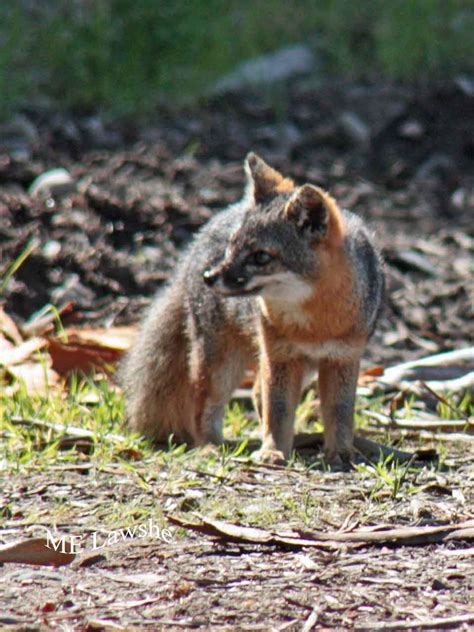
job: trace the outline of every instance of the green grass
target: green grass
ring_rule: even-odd
[[[192,500],[190,505],[222,518],[247,518],[260,524],[269,524],[276,519],[275,512],[292,516],[296,511],[303,519],[309,502],[303,499],[296,508],[292,495],[277,489],[269,490],[269,496],[243,507],[238,496],[232,496],[223,504],[220,492],[249,461],[248,438],[258,436],[258,425],[241,406],[234,402],[228,408],[224,434],[241,440],[234,448],[186,450],[183,446],[174,446],[171,440],[167,450],[156,451],[146,440],[123,432],[123,396],[108,379],[98,376],[85,379],[73,378],[67,389],[52,389],[44,395],[29,396],[21,385],[11,393],[1,389],[0,394],[0,469],[18,475],[46,473],[54,466],[86,465],[98,472],[115,467],[133,480],[133,485],[147,496],[156,489],[157,471],[167,471],[167,481],[175,491],[199,488],[204,480],[214,482],[219,493]],[[359,478],[373,481],[366,499],[371,501],[389,498],[393,500],[416,492],[416,485],[410,487],[415,470],[411,465],[397,465],[387,458],[376,464],[358,466]],[[314,420],[314,391],[310,390],[298,408],[297,427],[299,431],[320,430],[319,422]],[[117,499],[105,510],[115,521],[120,514],[125,519],[129,511],[142,518],[151,510],[149,502],[143,509],[125,506]],[[472,411],[472,403],[465,398],[459,403],[440,404],[440,414],[449,419],[460,406],[465,413]],[[289,470],[312,472],[316,466],[324,474],[320,461],[310,465],[298,457],[289,462]],[[75,429],[89,431],[89,436],[83,438],[75,436]],[[64,502],[55,507],[56,514],[65,511]],[[381,403],[376,400],[372,407],[379,409]],[[360,404],[364,407],[371,404],[367,401]],[[407,407],[406,414],[412,414],[411,408]]]
[[[150,112],[164,95],[179,102],[204,95],[215,80],[244,60],[295,42],[306,42],[318,50],[327,76],[363,77],[378,74],[399,79],[423,79],[472,71],[474,55],[474,10],[469,0],[363,0],[353,3],[342,0],[298,0],[291,4],[283,0],[261,0],[257,2],[210,0],[154,2],[150,0],[99,0],[94,3],[57,1],[31,4],[21,0],[0,5],[0,86],[3,115],[39,96],[45,96],[65,107],[101,108],[114,114]]]

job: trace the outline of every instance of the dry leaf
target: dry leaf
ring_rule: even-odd
[[[44,363],[36,363],[30,362],[19,365],[9,366],[7,371],[15,378],[24,382],[26,390],[29,395],[36,394],[44,395],[48,393],[51,387],[55,386],[59,382],[59,377],[57,373],[49,367],[44,365]]]
[[[65,333],[69,342],[79,344],[94,344],[106,348],[124,351],[128,350],[131,346],[137,334],[137,328],[134,326],[120,326],[122,327],[102,328],[66,328]]]
[[[73,342],[64,343],[56,339],[48,339],[48,350],[51,356],[53,369],[61,375],[65,375],[73,371],[81,371],[87,373],[96,370],[106,370],[107,365],[113,365],[117,363],[123,355],[123,351],[115,348],[110,348],[91,343]]]
[[[16,325],[12,319],[4,311],[0,306],[0,330],[4,335],[7,338],[16,344],[20,344],[24,341]]]
[[[131,345],[136,334],[136,327],[117,327],[106,329],[96,329],[88,328],[82,329],[70,328],[65,331],[67,342],[51,337],[48,341],[48,349],[53,362],[53,367],[59,374],[63,375],[73,371],[81,371],[85,373],[95,370],[104,370],[109,365],[114,365],[119,361],[123,354]]]
[[[47,538],[33,538],[31,539],[17,542],[0,546],[0,563],[16,563],[31,564],[49,566],[60,566],[70,564],[75,557],[74,553],[63,552],[48,546],[48,542]]]
[[[35,337],[23,342],[18,345],[6,350],[2,349],[0,357],[0,365],[7,366],[16,365],[21,363],[30,358],[32,354],[40,350],[46,346],[47,342],[41,338]]]

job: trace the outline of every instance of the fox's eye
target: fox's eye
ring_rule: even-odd
[[[266,251],[261,250],[263,251],[257,251],[252,255],[253,263],[258,266],[263,266],[269,263],[273,257],[272,256],[271,254]]]

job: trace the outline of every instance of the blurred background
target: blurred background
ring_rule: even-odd
[[[403,80],[424,80],[472,71],[474,63],[474,4],[472,0],[312,0],[192,0],[3,0],[0,6],[0,113],[4,118],[16,108],[37,99],[63,106],[106,111],[114,115],[148,113],[162,100],[184,103],[204,97],[213,91],[216,81],[244,61],[295,43],[305,43],[317,57],[314,72],[323,77],[341,77],[353,79],[380,78]]]

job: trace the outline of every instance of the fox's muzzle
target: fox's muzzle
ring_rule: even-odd
[[[222,269],[220,266],[215,268],[210,268],[204,271],[203,276],[204,283],[209,287],[225,293],[225,292],[234,293],[243,290],[248,282],[248,277],[242,274],[238,274],[230,269]]]

